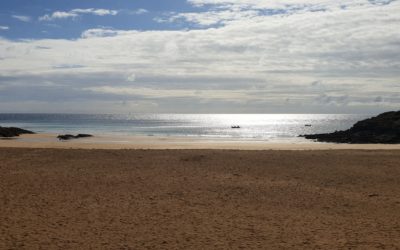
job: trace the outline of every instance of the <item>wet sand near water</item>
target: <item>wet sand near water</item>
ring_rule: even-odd
[[[32,135],[22,135],[18,137],[10,139],[0,139],[0,147],[27,148],[53,148],[76,149],[221,149],[244,150],[326,150],[333,149],[346,150],[350,149],[365,150],[400,150],[400,144],[349,144],[319,143],[304,139],[300,144],[300,140],[295,142],[281,141],[255,140],[243,140],[224,138],[181,137],[174,137],[170,136],[166,137],[156,136],[124,136],[96,135],[90,138],[75,139],[66,141],[59,141],[56,134],[34,134]]]

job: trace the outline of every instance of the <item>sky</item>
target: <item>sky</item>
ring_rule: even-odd
[[[322,0],[100,0],[1,0],[0,5],[0,112],[45,113],[272,113],[360,113],[367,114],[400,109],[400,0],[352,0],[344,1]]]

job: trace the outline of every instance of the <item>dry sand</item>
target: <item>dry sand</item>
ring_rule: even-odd
[[[239,249],[400,249],[400,150],[390,150],[266,151],[204,150],[104,150],[0,148],[0,249]]]

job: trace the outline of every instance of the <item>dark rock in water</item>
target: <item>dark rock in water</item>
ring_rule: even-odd
[[[75,137],[75,136],[70,134],[66,134],[64,135],[59,135],[56,137],[60,140],[65,140],[74,139]]]
[[[94,135],[86,134],[79,134],[75,136],[76,135],[66,134],[64,135],[59,135],[56,137],[60,140],[68,140],[73,139],[84,138],[91,137]]]
[[[79,138],[92,137],[93,137],[93,135],[87,134],[79,134],[75,137]]]
[[[305,135],[301,135],[301,137],[305,137],[307,139],[312,139],[323,142],[346,143],[354,143],[361,144],[372,143],[393,144],[400,143],[400,111],[389,112],[383,113],[375,117],[360,121],[353,125],[350,129],[343,131],[336,131],[332,133],[321,134]]]
[[[20,129],[22,128],[10,127],[0,127],[0,137],[13,137],[18,136],[22,134],[34,134],[34,132],[28,130]]]

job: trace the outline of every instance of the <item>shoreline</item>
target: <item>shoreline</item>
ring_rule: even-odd
[[[400,150],[400,144],[346,144],[326,143],[309,141],[301,142],[285,142],[257,140],[240,140],[225,138],[208,138],[186,137],[182,137],[140,136],[109,136],[111,135],[103,136],[94,135],[94,137],[88,138],[74,139],[66,141],[60,141],[56,138],[57,134],[25,134],[14,138],[0,139],[0,148],[50,148],[73,149],[209,149],[232,150]]]

